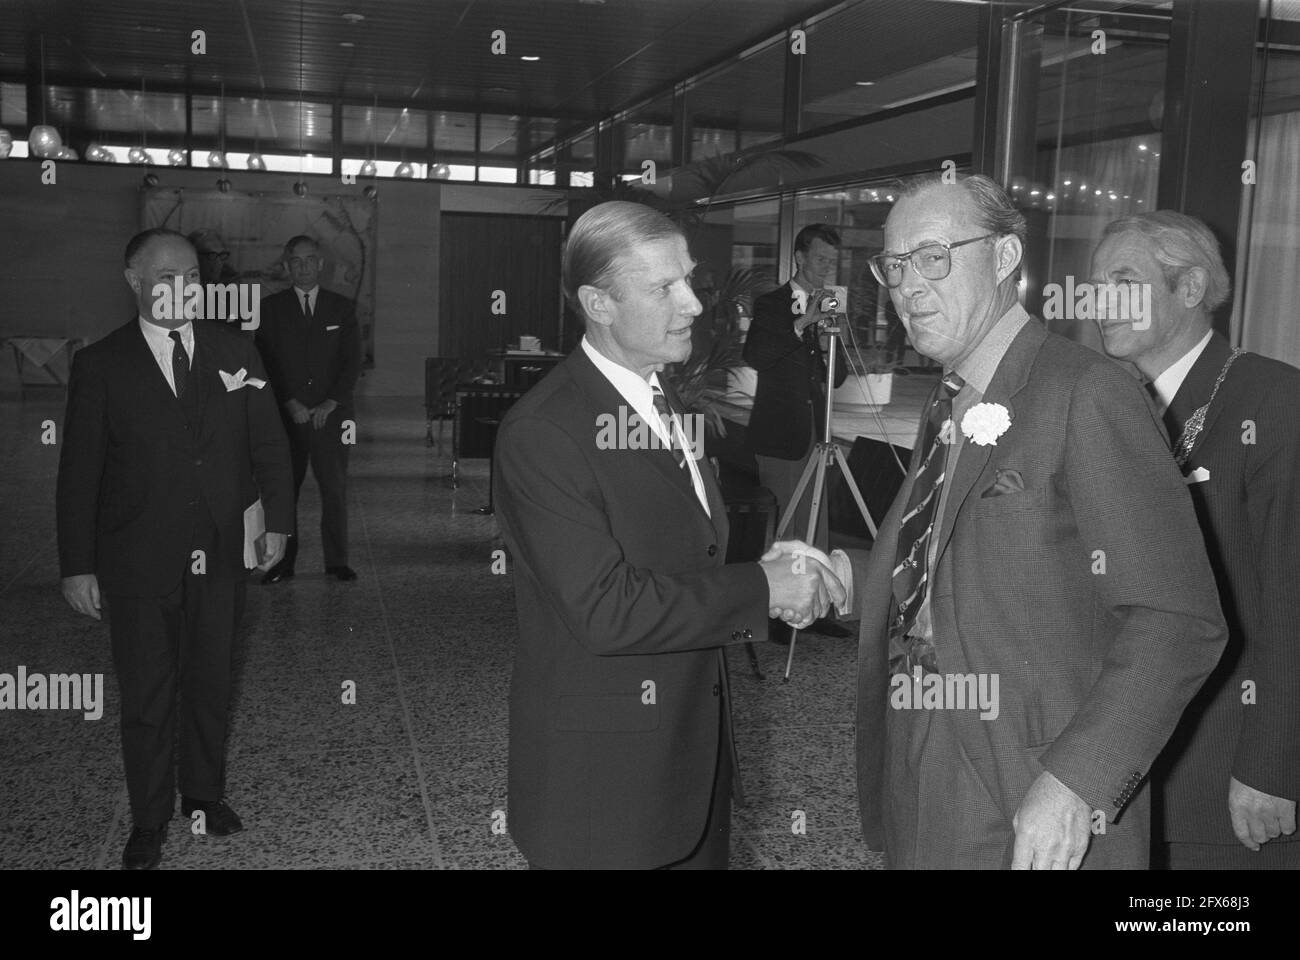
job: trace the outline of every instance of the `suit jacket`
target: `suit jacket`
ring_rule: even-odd
[[[1184,471],[1188,475],[1208,470],[1208,479],[1188,484],[1210,557],[1229,631],[1228,644],[1220,663],[1186,711],[1159,765],[1157,821],[1162,822],[1164,840],[1184,842],[1238,844],[1226,806],[1229,777],[1269,794],[1293,800],[1300,799],[1300,590],[1296,582],[1300,563],[1300,369],[1250,353],[1238,356],[1219,390]],[[1166,415],[1175,441],[1190,413],[1207,402],[1231,348],[1226,339],[1215,333],[1179,388]],[[1297,842],[1300,834],[1278,837],[1268,843]],[[1254,685],[1253,698],[1246,696],[1246,681]]]
[[[1105,358],[1030,321],[1019,331],[995,373],[982,401],[1006,406],[1012,425],[992,446],[966,441],[953,475],[941,525],[931,590],[931,607],[940,672],[999,675],[1000,713],[996,720],[982,720],[973,710],[952,713],[962,749],[992,795],[1007,828],[1028,788],[1047,769],[1112,824],[1132,801],[1142,825],[1149,814],[1149,793],[1138,788],[1184,708],[1219,658],[1226,632],[1188,494],[1135,380]],[[870,842],[881,834],[885,726],[889,709],[888,627],[897,610],[892,581],[900,523],[921,457],[913,457],[912,468],[873,546],[862,602],[858,699],[858,774],[864,833]],[[1148,831],[1127,829],[1093,837],[1088,858],[1114,866],[1145,866],[1149,853]],[[920,797],[936,817],[962,817],[946,796]],[[997,495],[999,470],[1019,472],[1024,490]]]
[[[756,564],[724,566],[728,531],[725,507],[708,463],[699,463],[712,515],[706,515],[694,492],[688,471],[677,466],[669,450],[600,449],[597,444],[598,416],[617,414],[626,401],[579,347],[511,408],[500,426],[495,455],[495,505],[504,538],[512,557],[520,635],[510,692],[508,824],[515,842],[528,861],[547,868],[650,868],[688,857],[703,836],[721,740],[730,726],[718,699],[726,700],[725,645],[766,628],[768,591],[765,575]],[[669,401],[682,408],[665,384]]]
[[[744,361],[758,372],[754,403],[746,433],[746,446],[752,454],[790,460],[804,458],[815,439],[820,439],[824,421],[826,366],[821,349],[810,346],[793,332],[792,281],[755,299],[753,317],[743,350]],[[847,375],[847,366],[840,356],[834,386],[842,385]]]
[[[277,399],[282,405],[292,398],[311,408],[330,398],[346,409],[353,405],[353,390],[361,370],[361,338],[352,300],[323,288],[319,289],[311,324],[304,320],[301,301],[295,288],[290,288],[267,297],[261,303],[260,325],[256,333],[256,340],[265,362]]]
[[[294,496],[287,441],[269,388],[227,390],[219,372],[266,379],[265,370],[251,341],[213,321],[194,321],[195,346],[188,389],[195,391],[192,415],[172,392],[141,331],[136,316],[125,325],[77,353],[72,367],[57,484],[57,523],[61,576],[95,573],[103,590],[141,596],[162,596],[176,588],[189,565],[193,529],[191,500],[209,512],[218,532],[218,557],[207,557],[207,567],[243,576],[243,510],[261,494],[268,530],[287,533],[293,530]]]

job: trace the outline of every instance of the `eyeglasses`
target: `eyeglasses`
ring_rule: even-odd
[[[991,233],[952,243],[935,242],[926,244],[902,255],[880,254],[868,259],[876,280],[889,289],[895,289],[902,283],[904,262],[909,262],[920,277],[929,280],[941,280],[946,278],[951,270],[951,251],[959,247],[999,235]]]
[[[205,257],[215,257],[223,261],[227,261],[230,255],[229,251],[223,251],[200,251],[199,255]]]

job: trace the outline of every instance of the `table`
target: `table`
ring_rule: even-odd
[[[494,350],[487,353],[491,369],[505,386],[527,389],[542,379],[557,363],[565,358],[565,354],[553,351]]]
[[[24,392],[25,383],[23,373],[26,362],[30,362],[47,373],[56,384],[66,387],[69,379],[73,356],[82,343],[80,338],[47,337],[43,336],[13,336],[4,339],[13,351],[20,395]]]

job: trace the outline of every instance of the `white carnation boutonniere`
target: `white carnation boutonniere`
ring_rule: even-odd
[[[808,292],[799,287],[792,285],[792,302],[791,311],[793,315],[800,316],[805,314],[807,308]]]
[[[1003,435],[1012,423],[1007,408],[1000,404],[992,403],[979,403],[968,410],[962,418],[961,429],[964,436],[977,445],[996,445],[997,439]]]

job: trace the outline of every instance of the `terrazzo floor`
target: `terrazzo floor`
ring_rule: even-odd
[[[313,479],[306,482],[299,520],[305,532],[296,580],[271,587],[250,583],[228,755],[227,795],[247,829],[229,838],[191,836],[177,809],[164,850],[163,869],[293,868],[518,869],[527,866],[507,834],[494,833],[494,812],[506,809],[506,697],[517,630],[511,576],[491,573],[492,551],[501,545],[494,519],[473,512],[487,500],[487,461],[462,462],[460,489],[450,489],[448,452],[427,447],[418,399],[362,402],[358,443],[349,470],[351,561],[361,579],[348,585],[324,578],[318,533],[319,502]],[[44,421],[62,422],[63,395],[31,392],[25,401],[0,400],[0,671],[103,673],[105,705],[98,721],[71,711],[0,711],[0,868],[117,869],[130,821],[119,747],[117,690],[109,655],[107,626],[72,613],[59,593],[53,497],[59,447],[41,442]],[[780,683],[786,649],[757,643],[765,681],[755,679],[740,647],[729,650],[739,752],[748,805],[734,810],[732,869],[881,868],[881,855],[866,850],[857,822],[852,726],[856,642],[803,635],[790,684]],[[356,705],[342,703],[344,682],[355,682]],[[806,816],[806,832],[792,830],[795,810]]]

